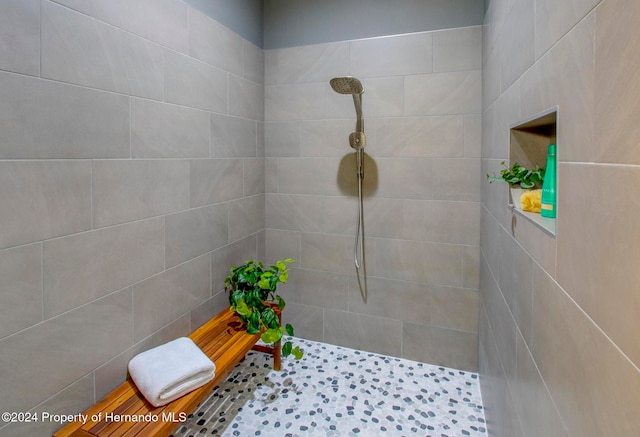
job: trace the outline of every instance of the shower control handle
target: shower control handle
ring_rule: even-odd
[[[366,144],[366,137],[364,133],[365,132],[354,132],[349,135],[349,143],[352,148],[358,150],[364,148]]]

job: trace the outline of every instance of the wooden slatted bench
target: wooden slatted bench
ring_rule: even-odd
[[[280,343],[276,343],[273,347],[257,345],[261,334],[247,334],[238,317],[227,308],[188,336],[190,337],[216,365],[215,378],[207,384],[164,406],[156,407],[148,403],[130,378],[97,403],[83,413],[88,419],[84,425],[79,421],[69,423],[55,433],[53,437],[126,436],[169,436],[184,420],[212,391],[252,349],[273,354],[273,369],[280,370],[281,364],[281,350]],[[121,420],[133,416],[146,419],[141,421]],[[276,314],[281,322],[281,312],[276,309]]]

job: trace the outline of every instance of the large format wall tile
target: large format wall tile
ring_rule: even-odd
[[[566,164],[559,169],[559,185],[563,189],[558,198],[558,211],[557,280],[567,292],[601,328],[627,355],[636,365],[640,365],[640,347],[636,334],[640,326],[640,319],[636,316],[640,311],[640,301],[637,294],[637,288],[631,285],[640,281],[640,273],[637,268],[637,261],[640,257],[640,246],[635,217],[640,213],[640,202],[626,193],[621,187],[636,187],[640,182],[640,172],[633,166],[592,165]],[[579,181],[597,181],[590,189],[590,203],[574,202],[584,191],[584,185]]]
[[[553,0],[537,0],[535,7],[535,51],[536,59],[540,58],[543,53],[551,47],[559,40],[590,11],[602,0],[575,0],[567,2],[557,2]]]
[[[264,120],[264,107],[265,103],[264,96],[264,87],[249,80],[233,75],[229,75],[228,84],[229,82],[229,97],[228,110],[230,115],[248,118],[252,120]]]
[[[129,97],[32,78],[4,73],[0,73],[0,129],[2,133],[2,147],[0,151],[0,159],[92,158],[128,158],[130,153],[129,149]]]
[[[470,71],[442,73],[423,75],[409,76],[405,78],[404,102],[405,114],[410,115],[447,115],[473,113],[479,113],[481,108],[481,70],[472,70]]]
[[[135,341],[139,341],[196,307],[211,296],[211,256],[208,254],[194,259],[134,285],[133,290],[134,330]]]
[[[363,315],[344,311],[324,310],[325,341],[329,343],[370,352],[396,356],[401,356],[402,329],[400,321]]]
[[[185,160],[164,161],[160,160],[137,160],[132,161],[94,161],[92,167],[93,172],[92,177],[94,226],[99,227],[166,214],[188,208],[189,204],[189,163]]]
[[[243,41],[240,36],[226,28],[206,15],[190,7],[189,12],[189,55],[207,63],[227,71],[238,75],[242,74],[243,65],[242,60]]]
[[[36,76],[40,73],[40,0],[8,0],[0,3],[0,28],[2,32],[0,36],[0,69]]]
[[[17,245],[87,230],[91,228],[91,164],[87,161],[5,161],[0,163],[0,221],[3,225],[3,231],[0,235],[0,248]]]
[[[158,273],[164,269],[164,221],[158,217],[150,220],[131,223],[46,241],[43,248],[44,308],[45,318],[49,318]]]
[[[438,31],[433,33],[433,72],[440,72],[470,70],[477,70],[482,68],[482,26],[471,27]]]
[[[464,139],[463,116],[432,116],[430,117],[409,117],[373,119],[367,126],[368,137],[371,141],[371,147],[367,147],[367,152],[377,157],[462,157],[464,153]]]
[[[535,57],[535,40],[534,36],[535,20],[535,2],[518,0],[513,2],[505,21],[504,26],[501,30],[503,36],[500,41],[501,71],[500,69],[501,91],[505,90],[528,68],[534,63]]]
[[[257,122],[253,120],[219,114],[211,114],[210,119],[210,130],[211,146],[210,157],[214,158],[235,157],[256,157],[257,151]]]
[[[229,241],[235,241],[239,240],[250,234],[252,234],[264,229],[265,205],[265,198],[263,194],[249,197],[232,201],[229,205]]]
[[[4,337],[41,321],[43,312],[42,291],[42,248],[40,243],[28,245],[0,251],[0,276],[2,280],[0,284],[0,338]]]
[[[222,70],[197,60],[165,49],[164,54],[164,100],[168,102],[210,111],[226,113],[228,101],[227,73]]]
[[[358,78],[371,77],[398,76],[431,73],[433,60],[433,38],[431,32],[422,32],[418,33],[391,37],[375,38],[349,42],[350,55],[349,60],[349,68],[350,74]]]
[[[162,48],[145,40],[76,12],[49,2],[42,2],[42,77],[132,95],[156,99],[162,99]]]
[[[313,45],[266,51],[265,74],[265,85],[272,85],[317,82],[328,82],[333,77],[346,76],[349,72],[349,43],[336,43]]]
[[[229,239],[228,208],[226,204],[208,206],[166,216],[166,267],[172,267],[193,258],[214,250],[227,244]]]
[[[148,100],[132,98],[131,103],[131,154],[133,158],[204,158],[209,157],[209,150],[210,132],[209,119],[210,115],[206,112]]]
[[[3,395],[0,399],[0,408],[4,411],[26,411],[69,385],[101,364],[112,358],[133,344],[132,330],[133,326],[131,304],[132,298],[130,289],[126,289],[22,331],[0,341],[0,371],[4,376],[0,384]],[[37,378],[38,383],[33,385],[34,375],[47,375]]]
[[[405,358],[437,365],[445,365],[452,368],[471,371],[477,367],[477,347],[478,337],[476,333],[404,323],[402,333],[402,344],[403,348],[402,355]]]
[[[640,62],[637,36],[637,23],[640,16],[640,3],[628,0],[604,0],[596,10],[595,61],[595,118],[598,122],[598,126],[595,130],[594,147],[596,147],[598,162],[640,164],[640,154],[637,147],[640,136],[636,115],[640,107],[640,74],[639,70]]]
[[[640,393],[640,372],[618,348],[542,269],[536,268],[534,272],[534,333],[531,351],[543,378],[571,435],[633,435],[640,426],[640,417],[636,414]]]
[[[138,35],[183,53],[187,53],[189,41],[188,36],[188,8],[186,4],[178,0],[91,0],[91,12],[94,17]]]
[[[190,160],[190,201],[192,207],[203,206],[242,197],[242,186],[241,182],[243,175],[243,167],[242,160],[218,159],[211,159],[209,160]]]

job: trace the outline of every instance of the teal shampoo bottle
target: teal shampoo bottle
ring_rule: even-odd
[[[541,213],[542,217],[555,218],[556,216],[556,170],[557,166],[556,155],[556,145],[552,144],[548,146],[547,160],[544,178],[542,186]]]

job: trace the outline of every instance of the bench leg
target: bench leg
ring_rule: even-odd
[[[274,370],[278,371],[281,370],[281,354],[282,348],[281,341],[279,341],[274,344],[273,357],[273,362],[274,360],[273,366]],[[279,325],[282,326],[282,317],[281,312],[277,314]]]

